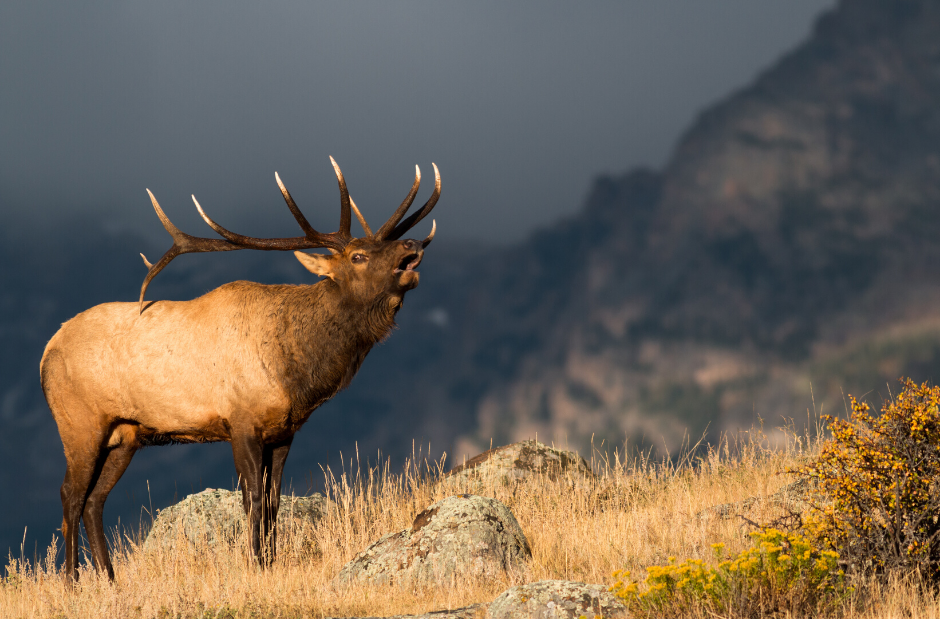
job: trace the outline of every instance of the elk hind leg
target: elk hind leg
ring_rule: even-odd
[[[103,455],[103,461],[100,471],[84,506],[83,518],[95,568],[100,572],[105,572],[110,580],[114,581],[114,574],[103,526],[103,508],[108,495],[123,474],[137,450],[136,441],[125,439],[122,443],[107,450]]]
[[[63,508],[63,521],[62,530],[65,548],[65,579],[71,584],[78,579],[78,545],[80,521],[82,517],[90,490],[94,486],[101,464],[101,438],[96,436],[83,442],[80,449],[70,441],[62,441],[66,446],[66,475],[60,491]]]

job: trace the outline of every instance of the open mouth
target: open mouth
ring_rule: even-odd
[[[402,259],[394,271],[396,273],[400,273],[406,271],[412,271],[421,263],[421,256],[417,253],[412,253],[403,257]]]

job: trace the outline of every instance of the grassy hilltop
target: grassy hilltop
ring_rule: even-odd
[[[753,524],[780,522],[794,505],[778,500],[780,489],[795,481],[790,471],[817,459],[823,444],[818,434],[774,433],[786,438],[773,446],[761,430],[726,437],[717,447],[693,451],[673,461],[657,461],[620,451],[607,456],[595,450],[591,463],[598,476],[594,485],[536,477],[513,485],[497,482],[471,488],[455,478],[441,479],[441,466],[415,462],[401,475],[385,469],[369,469],[358,475],[327,473],[327,495],[332,501],[325,517],[282,546],[276,566],[264,572],[248,558],[246,539],[232,547],[182,544],[180,551],[143,551],[141,537],[113,539],[116,580],[113,585],[85,565],[75,591],[67,590],[54,560],[58,550],[53,546],[39,558],[10,558],[0,589],[0,617],[371,617],[422,613],[489,602],[510,586],[539,580],[558,579],[615,585],[617,570],[646,575],[648,567],[697,558],[711,568],[717,563],[714,544],[722,544],[725,555],[734,556],[752,546]],[[333,579],[345,563],[378,537],[410,526],[415,515],[434,502],[465,490],[491,496],[505,503],[516,516],[532,547],[532,558],[524,572],[494,579],[441,582],[419,588],[394,585],[334,584]],[[909,579],[860,579],[853,580],[854,589],[827,610],[833,616],[872,617],[933,617],[940,614],[940,600]],[[679,612],[679,616],[714,616],[705,605],[694,605]],[[726,616],[751,616],[730,611]]]

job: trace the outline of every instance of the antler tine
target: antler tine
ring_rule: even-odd
[[[373,237],[373,233],[354,201],[350,195],[350,205],[353,212],[358,220],[364,231],[367,237]]]
[[[174,240],[176,242],[186,242],[184,237],[188,236],[177,228],[168,218],[163,211],[155,197],[149,189],[146,189],[156,213],[161,222],[164,227]]]
[[[301,228],[307,236],[313,238],[321,235],[311,226],[297,206],[294,200],[280,178],[277,172],[275,172],[276,181],[288,207]]]
[[[435,175],[435,187],[433,193],[425,204],[417,211],[412,214],[401,222],[385,237],[388,240],[394,240],[399,239],[402,235],[428,215],[434,207],[440,196],[441,188],[441,181],[438,167],[432,162]]]
[[[330,160],[333,166],[338,182],[341,195],[341,216],[339,229],[336,234],[339,236],[348,240],[352,237],[350,233],[351,227],[351,215],[350,198],[344,178],[340,168],[333,157],[331,155]]]
[[[262,241],[266,239],[254,239],[229,231],[212,220],[204,211],[195,196],[190,195],[200,215],[207,224],[216,232],[221,236],[232,243],[241,244],[249,243],[253,240]]]
[[[436,232],[436,220],[432,220],[432,228],[429,234],[422,242],[422,248],[426,248],[430,244],[434,237]]]
[[[376,236],[377,240],[383,240],[396,226],[411,206],[415,198],[420,186],[421,177],[420,168],[416,164],[415,179],[409,193],[393,215],[389,219],[379,230]]]
[[[149,268],[148,273],[143,282],[140,293],[139,302],[139,314],[142,314],[143,308],[144,297],[149,284],[152,280],[170,261],[181,253],[175,243],[162,257],[155,265],[151,265],[144,256],[144,262]]]
[[[179,230],[169,219],[162,210],[154,195],[147,189],[157,215],[165,228],[174,240],[173,244],[156,264],[152,265],[142,253],[141,256],[148,267],[148,273],[142,285],[139,300],[139,313],[142,313],[144,297],[150,281],[171,261],[177,256],[184,253],[237,250],[241,248],[221,239],[207,239],[191,236]]]

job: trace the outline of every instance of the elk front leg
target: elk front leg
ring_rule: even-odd
[[[252,553],[260,565],[264,566],[261,550],[261,526],[264,509],[264,445],[258,436],[252,433],[234,435],[231,440],[235,465],[243,497],[243,506],[248,519],[249,540]]]
[[[280,443],[266,446],[264,451],[265,461],[265,470],[264,477],[266,484],[265,490],[268,501],[267,509],[262,520],[262,531],[265,542],[265,557],[269,565],[276,559],[277,535],[277,519],[279,508],[283,472],[284,466],[292,442],[293,436]]]

